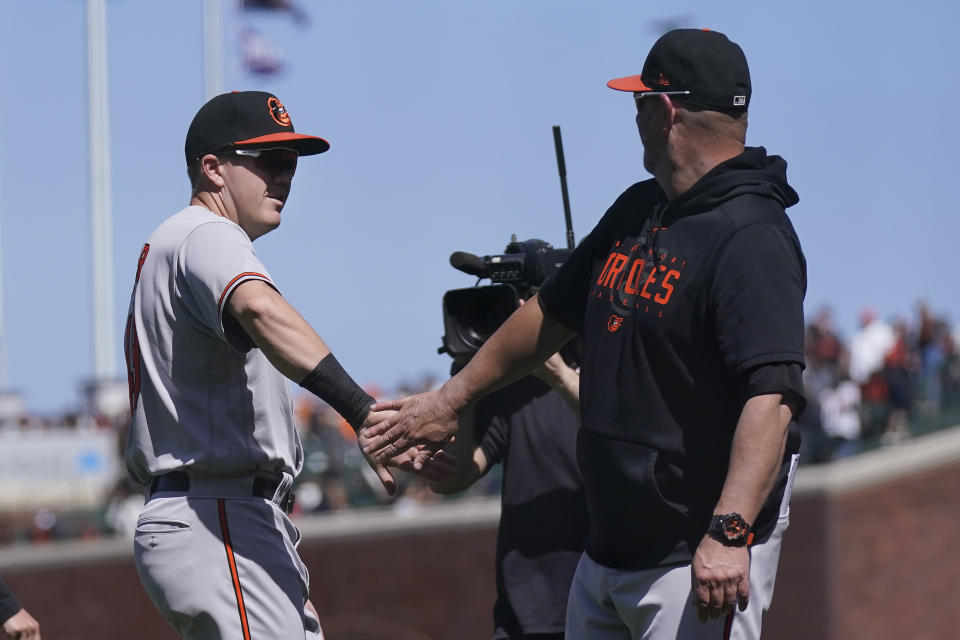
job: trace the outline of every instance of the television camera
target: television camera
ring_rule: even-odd
[[[574,250],[574,237],[566,183],[565,166],[559,126],[553,126],[553,132],[562,192],[567,235],[567,248],[556,249],[546,241],[537,238],[519,242],[514,234],[502,254],[479,256],[459,250],[450,255],[450,265],[479,279],[474,287],[447,291],[443,297],[444,335],[438,353],[447,353],[453,357],[474,354],[518,306],[521,299],[527,299],[533,295],[546,278],[554,274]],[[490,285],[478,286],[485,277],[491,281]]]

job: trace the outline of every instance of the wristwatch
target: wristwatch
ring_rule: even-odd
[[[750,526],[739,513],[734,512],[726,514],[715,514],[712,518],[706,534],[728,546],[741,547],[747,545],[750,532]]]

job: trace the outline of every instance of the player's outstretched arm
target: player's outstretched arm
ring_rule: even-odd
[[[237,286],[227,302],[227,312],[231,314],[276,369],[295,382],[302,381],[331,350],[293,306],[282,297],[273,287],[261,280],[249,280]]]
[[[325,343],[300,314],[271,286],[261,280],[250,280],[238,286],[227,302],[227,309],[257,346],[279,371],[328,403],[356,429],[375,425],[391,414],[369,411],[374,400],[359,388],[337,361]],[[396,483],[387,465],[420,474],[426,479],[444,479],[456,469],[456,459],[448,455],[438,455],[435,462],[414,468],[413,463],[419,450],[408,446],[379,461],[367,460],[390,495],[396,492]],[[361,433],[357,435],[362,447],[366,442]]]
[[[457,431],[459,416],[466,407],[484,395],[527,374],[554,353],[575,334],[543,312],[535,295],[532,300],[515,311],[473,357],[463,370],[446,382],[437,390],[386,403],[374,404],[374,410],[397,410],[398,414],[364,432],[370,443],[362,450],[376,460],[383,461],[414,445],[424,445],[423,453],[415,463],[415,467],[446,443]]]

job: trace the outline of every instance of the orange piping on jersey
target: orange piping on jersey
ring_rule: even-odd
[[[243,640],[251,640],[247,617],[238,573],[227,523],[224,499],[218,499],[218,508],[222,535],[237,601],[238,611],[240,618],[243,635]]]
[[[143,265],[145,261],[150,249],[150,243],[145,243],[142,248],[138,261],[138,263],[135,280],[135,286],[139,281]]]
[[[270,282],[270,279],[265,275],[255,272],[245,272],[238,275],[229,282],[224,289],[218,301],[218,313],[222,311],[221,307],[227,293],[238,279],[255,276]]]

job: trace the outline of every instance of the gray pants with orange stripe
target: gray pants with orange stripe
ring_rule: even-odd
[[[317,617],[306,607],[309,583],[308,573],[296,550],[301,534],[282,510],[268,500],[252,497],[222,498],[189,496],[160,492],[153,495],[140,514],[135,537],[135,560],[141,582],[162,615],[185,640],[274,639],[323,640]]]
[[[574,640],[760,640],[763,614],[769,609],[772,600],[783,535],[789,524],[789,503],[797,459],[794,455],[787,487],[775,529],[767,540],[750,548],[750,592],[749,603],[745,611],[734,610],[728,617],[700,622],[692,602],[692,570],[689,564],[638,571],[618,570],[600,565],[584,554],[576,570],[568,599],[565,639]]]

